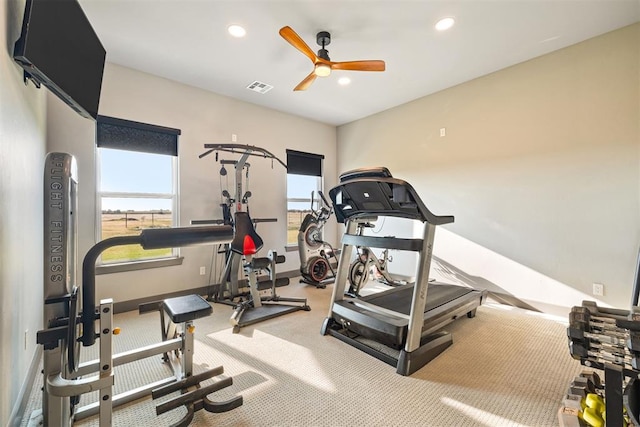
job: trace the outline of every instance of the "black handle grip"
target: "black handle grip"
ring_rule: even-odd
[[[203,244],[230,243],[233,238],[233,228],[229,225],[223,226],[193,227],[146,229],[141,232],[140,237],[140,243],[144,250],[196,245]]]
[[[329,202],[325,196],[322,191],[319,190],[318,192],[326,206],[329,207],[331,207],[331,203]]]
[[[213,149],[206,151],[198,156],[200,158],[202,158],[208,155],[214,151]]]

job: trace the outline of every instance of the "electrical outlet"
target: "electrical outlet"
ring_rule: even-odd
[[[446,128],[440,128],[440,137],[445,137],[446,135]]]
[[[231,137],[231,141],[233,142],[237,142],[237,136],[236,134],[232,134]]]
[[[201,268],[200,266],[200,275],[205,275],[206,269],[203,265]]]
[[[593,283],[593,295],[596,296],[604,296],[604,285],[600,283]]]

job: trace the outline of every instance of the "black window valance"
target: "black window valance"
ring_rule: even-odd
[[[325,155],[321,155],[286,149],[287,159],[287,173],[292,174],[314,176],[322,176],[322,161]]]
[[[175,156],[178,156],[178,136],[182,132],[178,129],[170,128],[111,117],[98,115],[96,123],[97,123],[96,142],[98,147],[132,151]]]

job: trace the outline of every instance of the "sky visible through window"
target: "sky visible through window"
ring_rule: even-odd
[[[319,185],[319,177],[315,176],[297,175],[291,175],[287,175],[287,198],[294,198],[311,199],[311,191],[315,191],[314,198],[316,201],[320,198],[317,192]],[[309,210],[312,205],[308,202],[288,202],[288,210]],[[314,205],[314,209],[317,209],[317,202]]]
[[[172,194],[172,156],[102,148],[100,152],[101,166],[100,191],[105,192],[152,193]],[[172,199],[144,198],[102,198],[102,210],[141,211],[156,210],[172,210]],[[313,208],[317,208],[319,178],[315,176],[293,175],[287,175],[288,198],[298,198],[307,199],[311,198],[311,191],[316,190],[314,197],[317,201]],[[310,202],[288,202],[288,210],[309,210]]]
[[[100,155],[101,161],[101,177],[100,188],[102,192],[123,192],[172,194],[172,156],[165,155],[108,149],[101,149]],[[137,211],[152,210],[172,210],[172,199],[122,198],[103,198],[102,210],[133,210]]]

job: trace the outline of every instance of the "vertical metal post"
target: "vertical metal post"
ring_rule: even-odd
[[[65,397],[55,396],[47,392],[46,387],[42,387],[42,407],[43,423],[44,427],[67,427],[71,425],[71,418],[70,413],[71,411],[69,398]],[[43,373],[44,381],[45,385],[48,377],[56,377],[64,367],[61,366],[61,363],[63,355],[60,346],[50,350],[44,350],[43,359]]]
[[[624,377],[623,368],[620,366],[606,363],[604,367],[605,378],[606,414],[606,427],[621,427],[624,425],[623,418],[623,387]]]
[[[411,304],[410,315],[408,325],[407,339],[404,349],[407,353],[419,349],[424,318],[424,310],[426,305],[429,275],[435,231],[435,225],[425,222],[423,236],[423,248],[420,252],[419,259],[416,268],[416,281]]]
[[[329,308],[328,318],[331,318],[333,314],[333,302],[344,300],[344,292],[348,275],[349,263],[350,263],[353,250],[353,245],[343,243],[338,264],[338,271],[337,269],[332,295],[332,302]],[[348,220],[346,224],[346,229],[344,235],[353,234],[357,231],[357,221],[353,220]]]
[[[182,336],[183,334],[183,352],[181,360],[182,372],[182,378],[175,377],[178,382],[182,379],[192,376],[193,372],[193,366],[194,340],[194,336],[195,326],[193,325],[193,321],[188,321],[183,324]]]
[[[242,179],[242,173],[247,160],[249,155],[251,154],[252,150],[248,149],[241,157],[235,164],[235,174],[236,196],[236,211],[242,211],[242,198],[243,194]]]
[[[254,308],[262,307],[260,292],[258,288],[258,270],[253,268],[249,268],[244,271],[248,273],[249,289],[252,299]],[[250,264],[254,256],[252,255],[246,255],[245,260],[246,264]]]
[[[77,174],[77,165],[74,157],[66,153],[53,152],[46,156],[44,170],[44,185],[43,262],[43,328],[47,329],[51,320],[69,317],[69,302],[60,299],[71,294],[71,289],[75,286],[77,258],[76,254],[77,224],[75,220],[77,202],[76,198]],[[70,398],[50,395],[43,387],[42,405],[44,426],[60,426],[65,427],[72,424]],[[48,377],[54,377],[61,373],[65,378],[69,378],[65,360],[67,347],[74,344],[61,340],[55,348],[45,348],[43,358],[43,375],[45,384]]]
[[[113,299],[106,299],[100,301],[100,342],[99,346],[100,358],[100,370],[99,374],[101,380],[113,376],[113,357],[112,353],[113,321]],[[99,397],[99,425],[103,427],[112,425],[113,399],[113,378],[108,386],[100,388]]]
[[[632,312],[634,307],[638,306],[640,295],[640,251],[637,258],[634,282],[632,293],[632,297],[631,310]]]

